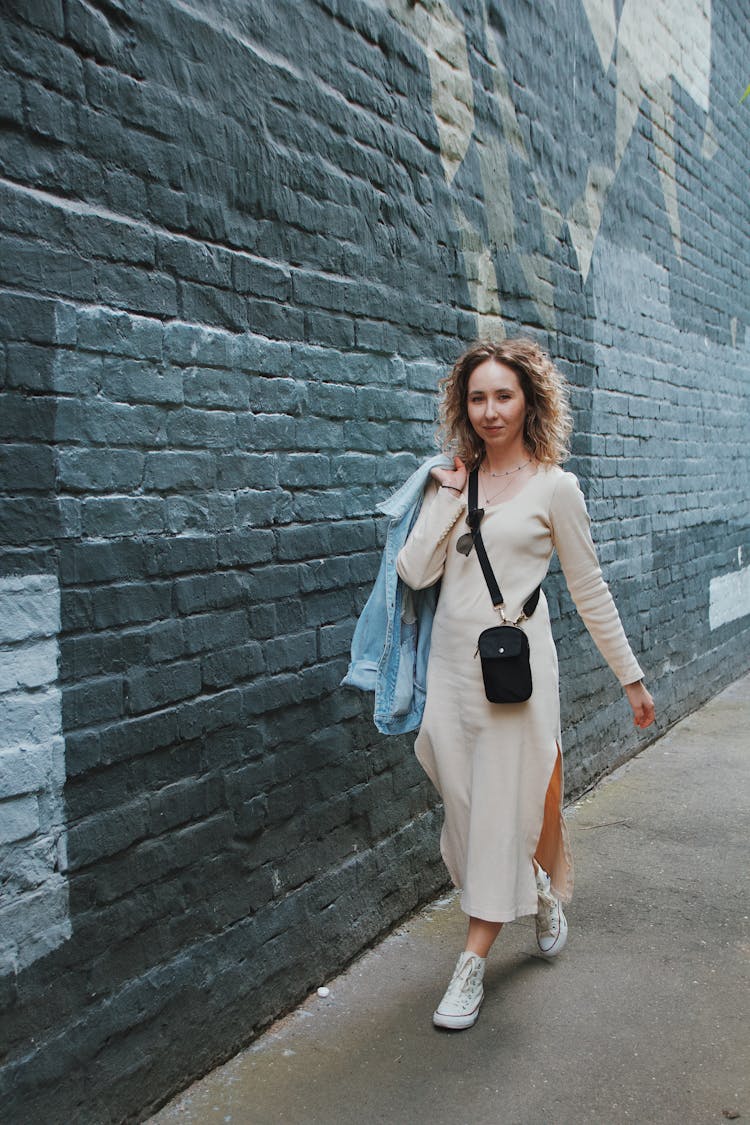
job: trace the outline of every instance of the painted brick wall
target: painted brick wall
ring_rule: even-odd
[[[661,729],[746,670],[750,612],[748,436],[750,370],[747,179],[749,5],[735,0],[512,0],[280,0],[272,4],[120,0],[8,0],[0,17],[0,539],[0,1098],[8,1121],[106,1123],[138,1117],[244,1042],[442,885],[434,794],[413,761],[410,739],[375,736],[369,700],[339,689],[354,623],[375,573],[384,530],[373,509],[432,447],[435,382],[465,343],[481,333],[531,332],[555,354],[573,384],[577,433],[572,464],[587,494],[605,572],[659,705]],[[640,745],[618,686],[577,620],[556,568],[546,584],[559,643],[568,788],[577,792]]]

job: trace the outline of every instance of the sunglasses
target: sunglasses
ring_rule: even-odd
[[[456,544],[456,550],[467,557],[469,556],[474,545],[476,535],[479,529],[484,513],[484,509],[477,508],[469,511],[466,516],[466,522],[470,530],[466,533],[460,536]]]

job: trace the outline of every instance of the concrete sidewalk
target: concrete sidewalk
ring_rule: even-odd
[[[432,1125],[602,1125],[710,1125],[738,1117],[750,1123],[750,1043],[748,897],[748,809],[750,789],[750,675],[689,716],[568,811],[576,868],[576,895],[567,912],[571,929],[567,949],[554,963],[537,956],[532,917],[505,927],[488,960],[485,1001],[476,1027],[464,1032],[441,1032],[432,1028],[431,1017],[463,944],[465,921],[454,895],[429,906],[330,983],[326,1000],[314,995],[241,1054],[196,1084],[151,1119],[152,1125],[272,1125],[359,1125],[428,1122]]]

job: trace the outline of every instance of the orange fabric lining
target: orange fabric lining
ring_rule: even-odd
[[[557,752],[556,762],[546,792],[543,823],[534,857],[539,865],[548,873],[552,874],[556,872],[559,858],[563,849],[561,826],[562,788],[562,757],[559,745],[556,742]]]

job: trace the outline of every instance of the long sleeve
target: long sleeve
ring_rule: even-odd
[[[397,558],[396,565],[397,572],[406,585],[415,590],[426,588],[437,582],[442,575],[445,564],[448,536],[456,521],[466,512],[467,498],[448,488],[441,488],[436,480],[431,480],[427,486],[422,506],[418,518]]]
[[[643,673],[630,647],[609,589],[603,577],[590,530],[590,521],[582,492],[574,475],[566,472],[561,478],[555,490],[550,508],[550,520],[553,540],[570,593],[577,610],[602,655],[622,685],[641,680]]]

